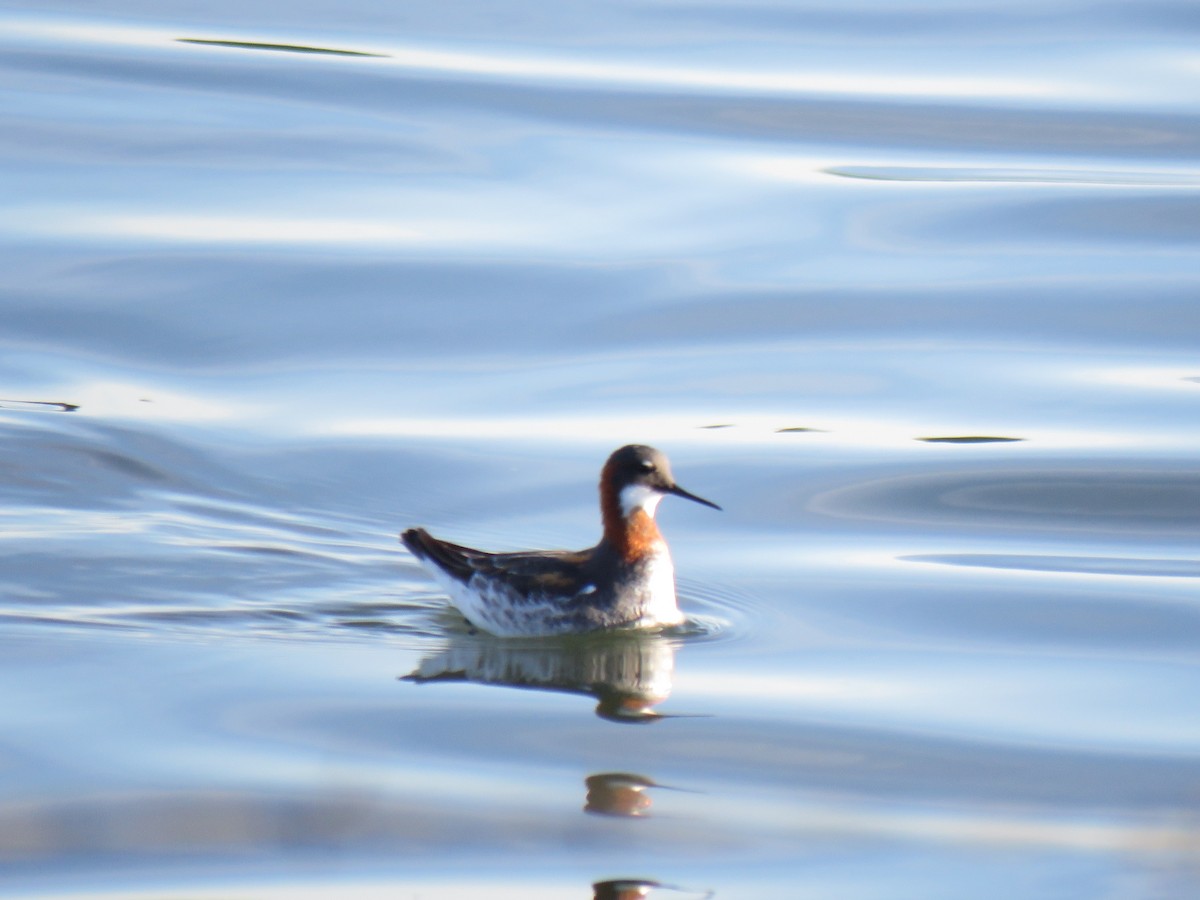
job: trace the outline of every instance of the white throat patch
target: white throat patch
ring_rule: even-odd
[[[663,496],[660,492],[640,484],[632,484],[627,486],[621,491],[620,500],[623,516],[628,517],[635,509],[640,509],[652,518],[654,517],[657,507]]]

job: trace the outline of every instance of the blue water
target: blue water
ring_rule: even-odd
[[[1198,413],[1200,409],[1200,15],[1177,3],[683,4],[180,4],[48,2],[0,5],[0,887],[5,896],[70,898],[493,897],[1190,898],[1200,881],[1200,609]],[[395,536],[408,526],[482,548],[587,547],[599,534],[594,481],[608,452],[627,441],[661,446],[684,487],[723,505],[724,513],[667,500],[658,518],[672,546],[687,625],[672,633],[511,642],[468,633]]]

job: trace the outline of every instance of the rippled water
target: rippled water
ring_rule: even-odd
[[[1200,560],[1200,464],[1195,455],[1199,393],[1200,15],[1176,3],[688,4],[164,4],[47,2],[1,9],[0,250],[0,886],[6,896],[204,898],[326,896],[518,897],[1191,898],[1200,890]],[[683,484],[726,509],[664,503],[688,625],[664,633],[521,642],[468,633],[395,536],[411,524],[484,548],[583,547],[596,540],[595,475],[610,449],[633,440],[663,447]]]

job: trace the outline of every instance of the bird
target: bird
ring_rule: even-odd
[[[470,627],[499,637],[534,637],[588,633],[621,629],[655,629],[683,624],[685,620],[677,604],[673,566],[669,549],[653,518],[663,496],[681,497],[718,510],[722,507],[683,489],[675,482],[666,454],[652,447],[632,443],[613,451],[602,468],[599,486],[603,533],[597,545],[581,551],[539,550],[516,552],[489,552],[440,540],[421,527],[404,531],[399,539],[447,593]]]

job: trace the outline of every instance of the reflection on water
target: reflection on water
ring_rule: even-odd
[[[448,645],[423,659],[417,669],[403,679],[421,684],[435,682],[461,682],[589,695],[597,700],[596,715],[615,722],[650,722],[664,717],[653,709],[671,694],[676,650],[675,640],[661,634],[632,632],[556,639],[521,640],[492,638],[481,634],[452,634]]]
[[[651,880],[627,878],[602,881],[593,884],[594,900],[641,900],[660,890],[669,891],[696,897],[705,898],[714,896],[711,891],[701,894],[681,888],[667,885]]]
[[[991,182],[1129,185],[1200,186],[1200,175],[1178,171],[1074,171],[1067,169],[985,169],[965,168],[844,166],[826,170],[831,174],[852,178],[904,181],[925,181],[958,183]]]
[[[957,566],[1047,572],[1114,575],[1146,577],[1200,578],[1200,560],[1182,559],[1056,556],[1039,554],[984,554],[955,553],[951,554],[915,554],[899,558],[914,562],[926,562]]]
[[[74,412],[80,409],[78,405],[70,403],[46,401],[28,401],[0,399],[0,409],[24,411],[45,411]]]
[[[206,46],[226,47],[231,49],[262,50],[308,54],[321,54],[337,56],[362,57],[380,57],[380,54],[352,50],[324,48],[300,45],[196,38],[176,38],[181,43],[185,43]]]
[[[829,516],[917,522],[929,525],[951,524],[976,530],[992,527],[1023,528],[1032,531],[1115,533],[1144,536],[1193,535],[1200,531],[1200,472],[1188,463],[1130,462],[1120,466],[1095,463],[1057,467],[1014,464],[1007,462],[984,469],[958,470],[948,468],[927,472],[911,472],[827,490],[807,501],[815,509]]]
[[[978,443],[999,443],[1020,442],[1024,438],[999,436],[973,435],[965,435],[963,436],[921,437],[916,440],[928,443],[971,444]]]
[[[652,890],[660,886],[658,882],[639,879],[616,879],[593,883],[594,900],[636,900],[647,897]]]
[[[626,817],[640,817],[646,815],[653,801],[646,792],[648,788],[659,786],[655,782],[643,776],[626,773],[603,773],[588,776],[585,781],[587,792],[584,810],[590,813]]]

